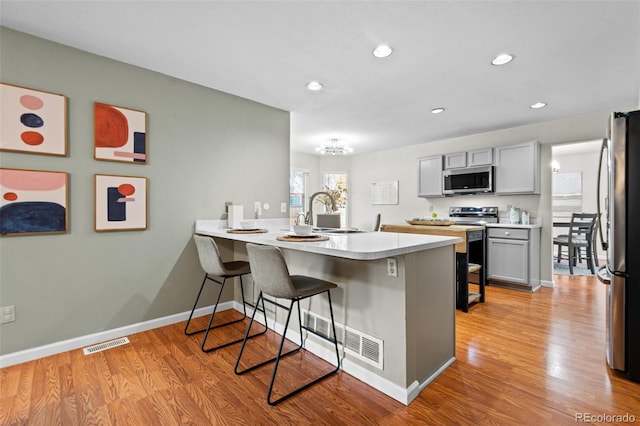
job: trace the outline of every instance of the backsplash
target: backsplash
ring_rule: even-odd
[[[482,207],[497,206],[499,210],[499,223],[510,223],[510,214],[508,208],[514,206],[528,212],[530,217],[530,223],[539,223],[540,219],[539,208],[540,210],[540,195],[522,195],[512,196],[480,195],[476,194],[472,195],[425,199],[425,210],[417,213],[415,217],[431,217],[432,213],[436,213],[439,218],[448,217],[448,209],[453,206],[458,207]]]

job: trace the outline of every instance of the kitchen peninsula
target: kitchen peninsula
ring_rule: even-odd
[[[259,223],[267,232],[251,234],[227,232],[226,221],[198,220],[195,227],[196,233],[214,237],[225,255],[238,260],[247,259],[245,243],[249,242],[277,246],[282,249],[291,274],[309,275],[336,283],[339,287],[331,292],[339,342],[347,341],[342,360],[342,370],[407,405],[436,377],[455,360],[455,244],[461,242],[460,238],[452,237],[380,232],[367,232],[342,235],[329,235],[329,240],[314,242],[289,242],[276,239],[289,233],[289,225]],[[329,317],[328,306],[323,298],[312,298],[302,307],[305,322],[312,321],[319,327]],[[330,359],[330,347],[310,333],[305,339],[305,348],[326,359]],[[269,325],[282,332],[283,312],[269,312]],[[258,295],[248,279],[244,290],[254,301]],[[395,260],[395,269],[388,266],[388,258]],[[295,333],[290,338],[297,339]]]

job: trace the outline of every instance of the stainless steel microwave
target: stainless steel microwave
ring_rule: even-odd
[[[458,194],[483,193],[489,193],[493,192],[493,166],[476,167],[459,169],[452,169],[443,171],[443,194],[447,195]]]

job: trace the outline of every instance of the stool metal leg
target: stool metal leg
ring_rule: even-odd
[[[212,325],[219,301],[227,278],[225,277],[218,293],[217,299],[207,327],[205,330],[205,334],[202,341],[201,348],[203,352],[210,352],[214,350],[226,347],[240,342],[244,340],[244,338],[240,338],[211,347],[205,347],[210,330],[235,323],[242,322],[247,317],[246,312],[246,302],[244,298],[244,293],[243,289],[242,276],[239,276],[240,282],[244,314],[242,318],[230,321],[213,326]],[[264,330],[258,333],[247,337],[250,338],[266,333],[267,327],[265,326]]]
[[[206,273],[205,273],[201,286],[196,299],[193,307],[190,314],[184,330],[185,335],[192,335],[204,331],[204,329],[191,332],[188,331],[189,326],[193,315],[198,303],[200,297],[204,287],[207,279],[210,279]]]
[[[217,310],[218,303],[226,281],[226,277],[224,277],[222,283],[212,278],[207,274],[205,274],[202,285],[199,292],[193,307],[186,325],[184,333],[188,336],[204,332],[207,332],[211,329],[220,327],[234,323],[242,321],[246,318],[246,309],[244,306],[244,293],[243,296],[243,307],[244,313],[242,318],[219,324],[215,326],[211,327],[212,319],[210,317],[209,327],[198,330],[192,331],[188,331],[189,326],[192,319],[193,314],[197,306],[200,297],[207,279],[215,282],[220,285],[220,287],[217,298],[216,302],[213,309],[212,315],[214,315]],[[243,279],[240,276],[241,284]]]
[[[234,369],[235,373],[240,375],[275,361],[274,368],[268,390],[267,395],[267,400],[268,404],[273,406],[323,380],[338,371],[340,367],[340,362],[332,304],[329,290],[326,290],[329,303],[333,336],[325,336],[315,333],[315,334],[334,344],[337,363],[336,367],[332,370],[275,400],[271,399],[277,375],[280,359],[295,352],[299,351],[302,347],[302,322],[299,301],[307,297],[291,299],[289,307],[283,306],[267,299],[267,301],[275,304],[288,311],[287,317],[278,350],[277,355],[272,358],[249,367],[243,370],[238,369],[246,344],[250,329],[255,317],[256,311],[253,314],[245,335]],[[289,325],[294,303],[297,304],[298,317],[300,328],[300,345],[294,349],[284,353],[282,352],[286,338],[286,333]],[[266,310],[264,310],[264,297],[261,291],[258,302],[262,301],[263,309],[266,325]]]
[[[286,333],[291,315],[291,311],[289,311],[279,349],[278,355],[276,358],[274,369],[267,396],[267,401],[269,405],[274,406],[332,375],[338,371],[340,367],[339,352],[337,344],[336,332],[331,300],[329,291],[327,291],[330,309],[332,327],[333,331],[333,337],[318,335],[328,341],[334,343],[337,359],[337,364],[336,368],[311,381],[279,398],[275,400],[271,400],[271,396],[276,378],[280,358],[280,354],[284,343]],[[301,319],[299,301],[305,298],[297,298],[291,301],[291,308],[292,310],[294,301],[298,306],[298,314],[300,325],[301,323]]]
[[[188,336],[204,332],[205,333],[201,344],[201,348],[204,352],[208,352],[237,343],[243,340],[242,338],[216,346],[207,348],[206,343],[210,331],[213,329],[244,321],[247,316],[243,285],[242,280],[242,276],[239,276],[241,290],[243,310],[243,317],[212,326],[214,318],[224,286],[228,277],[223,277],[223,281],[220,282],[212,278],[207,274],[205,274],[202,284],[191,312],[188,320],[186,324],[184,333]],[[207,279],[215,282],[220,285],[219,291],[217,297],[213,310],[206,328],[193,331],[189,331],[188,329]],[[254,335],[250,336],[251,337],[266,333],[267,329],[263,330],[263,331]]]
[[[235,374],[240,375],[256,369],[272,362],[278,358],[274,357],[247,368],[243,370],[239,370],[239,366],[244,349],[245,349],[247,340],[254,336],[249,336],[250,331],[255,318],[256,313],[258,310],[257,305],[262,301],[262,310],[265,320],[265,328],[267,323],[266,311],[264,303],[265,299],[261,291],[258,300],[256,304],[256,308],[253,313],[249,324],[246,331],[244,340],[240,349],[234,369]],[[302,348],[302,340],[297,347],[285,353],[279,356],[283,357],[298,351]],[[288,309],[281,305],[277,305],[285,309]],[[275,303],[270,301],[268,302]]]

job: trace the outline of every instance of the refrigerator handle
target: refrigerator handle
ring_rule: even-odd
[[[597,273],[596,275],[599,281],[606,285],[610,285],[611,283],[611,276],[608,271],[606,265],[603,265],[603,266],[599,268]]]
[[[600,192],[602,172],[602,164],[604,156],[605,151],[608,150],[608,142],[605,137],[602,142],[600,153],[600,157],[598,166],[597,179],[597,184],[596,188],[597,192],[597,214],[599,229],[600,238],[602,249],[603,251],[607,251],[609,245],[604,236],[602,222],[603,222],[601,212],[601,201]]]

